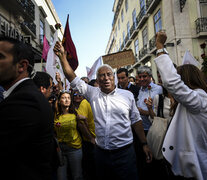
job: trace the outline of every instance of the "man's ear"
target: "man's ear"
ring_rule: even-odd
[[[21,73],[25,71],[27,71],[27,69],[29,65],[29,61],[25,59],[23,59],[19,61],[18,64],[18,71]]]
[[[46,87],[45,89],[43,86],[40,86],[40,90],[43,95],[46,91]]]

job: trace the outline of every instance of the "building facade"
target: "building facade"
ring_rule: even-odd
[[[114,18],[112,24],[112,29],[106,49],[106,54],[112,53],[129,49],[133,50],[135,58],[135,64],[127,66],[130,74],[135,76],[137,72],[137,68],[142,65],[147,65],[152,68],[154,77],[156,80],[156,67],[153,60],[156,57],[155,38],[156,31],[165,30],[168,36],[166,44],[166,48],[175,64],[180,65],[182,64],[182,60],[186,50],[189,50],[194,57],[201,63],[202,62],[201,55],[203,50],[200,48],[200,44],[207,43],[207,0],[156,0],[114,0],[114,5],[112,10],[114,13]]]
[[[34,53],[35,61],[35,70],[42,70],[42,60],[41,60],[43,45],[43,38],[45,34],[49,44],[52,44],[53,40],[53,36],[55,32],[55,24],[60,22],[59,18],[55,10],[51,0],[1,0],[0,5],[0,36],[7,36],[15,38],[23,41],[31,45]],[[62,39],[63,33],[63,28],[57,32],[59,39]]]

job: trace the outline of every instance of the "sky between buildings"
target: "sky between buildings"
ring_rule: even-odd
[[[105,50],[109,39],[110,33],[112,29],[112,21],[114,15],[112,11],[113,5],[114,0],[52,0],[53,3],[60,20],[64,29],[66,22],[67,18],[67,14],[69,14],[69,25],[72,38],[75,45],[79,61],[79,65],[75,73],[80,77],[87,76],[86,70],[86,66],[91,67],[96,60],[101,56],[105,54]]]

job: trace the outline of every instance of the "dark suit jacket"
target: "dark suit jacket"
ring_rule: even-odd
[[[0,176],[4,175],[5,179],[35,180],[42,180],[51,179],[52,169],[51,163],[53,150],[53,114],[50,106],[43,94],[39,92],[33,81],[29,79],[24,81],[15,88],[9,96],[0,103],[0,159],[1,165]]]
[[[137,99],[139,94],[139,90],[140,88],[132,84],[131,83],[129,87],[129,84],[127,88],[126,86],[126,90],[128,90],[133,93],[135,100],[135,101],[139,100]],[[122,87],[118,85],[118,88],[124,89],[122,88],[120,88]]]

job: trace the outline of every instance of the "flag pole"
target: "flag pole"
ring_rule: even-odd
[[[41,58],[41,71],[43,71],[43,58]]]
[[[66,78],[64,77],[65,89],[66,91]]]

